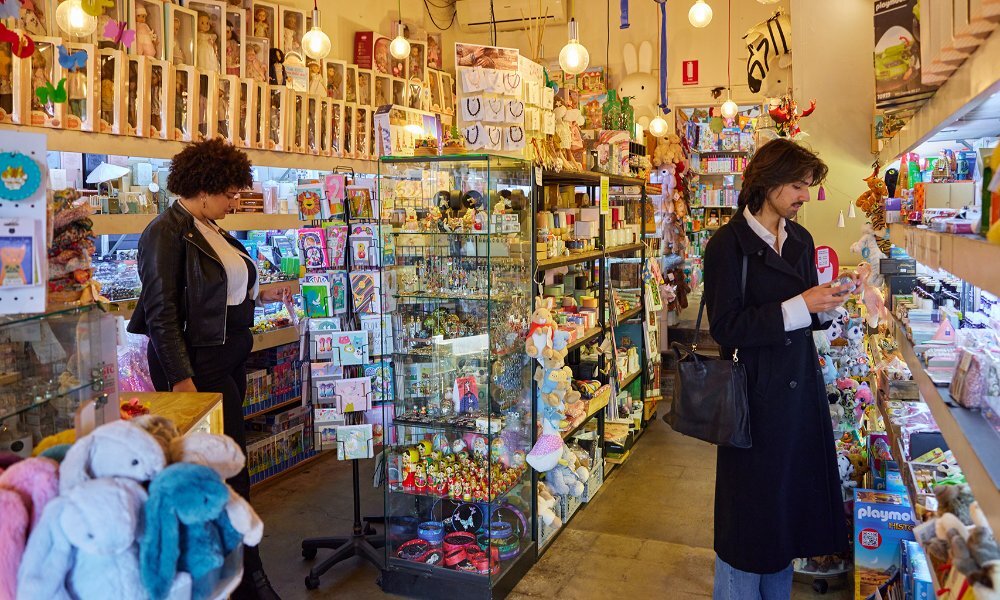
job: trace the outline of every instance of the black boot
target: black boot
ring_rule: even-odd
[[[276,592],[271,585],[265,572],[261,569],[250,573],[245,573],[240,585],[236,589],[230,597],[234,600],[280,600],[280,596]]]

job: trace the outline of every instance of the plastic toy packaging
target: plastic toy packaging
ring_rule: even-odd
[[[156,390],[150,378],[146,356],[148,340],[146,336],[129,333],[125,332],[123,342],[118,349],[118,374],[119,388],[121,392],[152,392]]]
[[[285,86],[275,85],[269,86],[269,102],[268,125],[267,127],[268,135],[267,149],[280,151],[285,149],[286,144],[286,132],[285,119],[288,102],[288,95],[289,91]]]
[[[63,126],[64,118],[64,110],[68,99],[63,70],[58,59],[58,47],[63,43],[60,38],[46,38],[35,38],[34,52],[28,60],[30,104],[30,125],[58,128]]]
[[[0,123],[13,123],[15,114],[15,80],[14,57],[9,43],[0,44]]]
[[[239,97],[236,110],[236,121],[238,127],[235,133],[237,145],[241,147],[253,147],[257,122],[256,113],[256,95],[255,91],[256,83],[253,79],[245,78],[238,81]]]
[[[233,75],[220,75],[218,79],[218,88],[216,110],[217,120],[216,133],[231,143],[239,145],[241,138],[237,132],[237,126],[241,101],[239,78]]]
[[[331,155],[338,157],[343,156],[343,134],[344,130],[343,125],[344,112],[345,108],[342,102],[335,101],[332,103],[331,116]]]
[[[318,155],[320,151],[317,125],[319,118],[320,103],[318,97],[311,96],[307,96],[306,129],[306,152],[313,155]]]
[[[99,83],[99,131],[103,133],[124,134],[124,93],[125,56],[123,52],[113,49],[100,49],[98,53]]]
[[[144,63],[145,80],[148,86],[149,97],[140,116],[140,124],[146,136],[159,139],[170,139],[172,131],[171,114],[169,110],[170,98],[170,91],[173,86],[173,71],[165,60],[146,59]]]
[[[67,107],[64,126],[68,129],[95,131],[98,121],[96,96],[95,92],[97,84],[97,64],[96,47],[92,44],[66,42],[57,49],[59,62],[63,69],[66,80],[65,89],[67,96]]]
[[[195,113],[194,108],[197,95],[198,83],[197,73],[193,67],[185,66],[176,66],[174,72],[175,82],[172,100],[173,124],[173,138],[178,141],[192,141],[195,128]]]
[[[198,139],[202,140],[214,138],[218,130],[217,107],[220,99],[219,94],[217,73],[209,72],[200,72],[198,78],[200,82],[197,99],[197,113],[196,118]]]
[[[146,133],[139,129],[139,115],[142,111],[140,104],[145,104],[140,98],[145,99],[147,95],[145,91],[146,87],[140,62],[141,57],[130,55],[127,59],[127,84],[125,105],[126,109],[126,125],[124,133],[131,135],[142,136]],[[145,90],[141,95],[138,90]]]

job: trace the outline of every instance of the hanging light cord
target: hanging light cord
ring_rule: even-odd
[[[729,0],[728,5],[728,32],[729,30],[727,41],[727,85],[728,99],[731,99],[731,53],[732,31],[732,0]]]
[[[457,8],[455,5],[454,0],[451,3],[443,5],[438,5],[428,1],[429,0],[423,0],[428,16],[435,27],[441,31],[451,29],[457,17]],[[447,26],[443,27],[436,22],[431,10],[431,5],[438,9],[451,7],[453,9],[451,19]]]

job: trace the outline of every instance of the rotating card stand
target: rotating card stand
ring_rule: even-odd
[[[304,582],[308,590],[316,590],[319,586],[319,578],[335,565],[353,556],[358,556],[370,562],[381,570],[384,569],[384,556],[385,536],[377,534],[370,524],[362,521],[360,502],[360,484],[359,459],[352,459],[353,511],[354,521],[351,536],[311,538],[302,541],[302,556],[309,561],[315,558],[319,549],[331,549],[333,553],[311,569]],[[339,452],[344,451],[343,442],[338,435],[337,446]],[[369,452],[374,454],[373,439],[368,439]],[[372,400],[373,390],[368,390],[368,405]]]

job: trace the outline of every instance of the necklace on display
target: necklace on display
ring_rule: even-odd
[[[490,128],[488,131],[490,141],[494,147],[499,145],[502,140],[502,132],[500,128]],[[494,137],[494,130],[497,135],[495,140]]]
[[[465,101],[465,106],[467,114],[470,118],[470,119],[475,117],[481,112],[482,108],[481,98],[466,98]],[[475,101],[476,109],[474,113],[472,110],[472,102]]]
[[[480,129],[477,125],[466,129],[465,134],[466,139],[469,144],[473,145],[477,144],[480,136]],[[472,140],[471,133],[474,130],[476,134],[475,139]]]
[[[523,103],[519,101],[511,100],[508,104],[508,108],[510,116],[514,119],[520,119],[524,113],[524,107]]]
[[[514,143],[520,143],[524,138],[524,133],[523,129],[519,126],[511,126],[509,130],[510,131],[509,136],[510,141]],[[515,138],[515,131],[517,132],[517,136]]]
[[[506,73],[504,76],[504,85],[507,92],[511,93],[516,91],[520,87],[521,78],[518,73]]]

